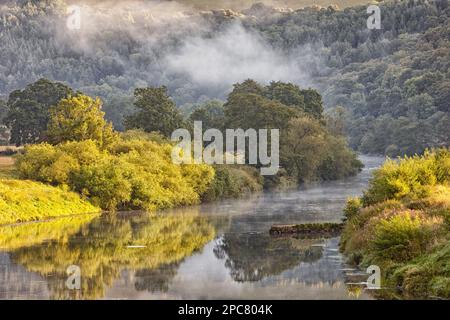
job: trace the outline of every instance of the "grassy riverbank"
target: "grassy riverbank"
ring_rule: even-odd
[[[50,218],[66,216],[77,214],[100,212],[99,208],[80,198],[80,196],[73,192],[31,181],[22,180],[0,179],[0,225],[20,222],[41,220]]]
[[[384,282],[382,282],[382,287],[401,288],[405,297],[450,297],[450,150],[440,150],[435,152],[429,152],[424,155],[401,159],[397,161],[389,160],[375,172],[363,197],[358,199],[350,199],[345,210],[347,220],[341,242],[341,249],[349,258],[351,262],[365,266],[373,264],[380,266]]]
[[[13,165],[13,158],[1,157],[0,162],[0,225],[22,222],[33,221],[79,214],[101,212],[99,208],[82,199],[78,194],[59,188],[46,185],[41,183],[24,180],[15,179],[16,176]]]

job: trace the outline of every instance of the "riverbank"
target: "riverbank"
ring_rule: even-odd
[[[0,179],[0,225],[39,220],[80,214],[101,212],[100,208],[95,206],[84,200],[78,194],[59,188],[50,186],[35,182],[23,180],[4,179]]]
[[[398,161],[389,160],[380,169],[376,170],[363,197],[349,200],[345,211],[347,221],[341,239],[341,250],[353,264],[364,266],[377,265],[381,268],[382,280],[382,288],[399,288],[400,292],[391,293],[388,298],[430,298],[435,297],[450,298],[450,151],[444,149],[419,156],[404,158]]]
[[[87,201],[82,199],[78,194],[60,188],[54,187],[41,183],[24,180],[18,180],[14,168],[14,160],[10,157],[0,157],[0,225],[11,224],[23,222],[42,220],[52,218],[69,216],[78,214],[97,213],[101,211],[99,207],[94,206]]]
[[[27,223],[1,228],[0,246],[3,250],[3,268],[0,272],[1,297],[9,299],[39,298],[44,299],[62,299],[58,293],[67,279],[66,268],[72,264],[78,265],[82,270],[81,298],[132,299],[138,296],[143,299],[340,299],[373,299],[366,290],[357,296],[347,291],[346,278],[341,270],[347,267],[338,251],[338,238],[326,239],[301,239],[297,237],[272,237],[268,231],[273,224],[290,224],[331,222],[340,222],[347,197],[361,194],[373,169],[381,165],[383,158],[360,156],[366,167],[359,175],[342,180],[311,184],[289,191],[266,191],[243,198],[216,201],[162,211],[150,214],[144,211],[122,212],[102,215],[89,221],[91,215],[60,218],[45,222]],[[213,226],[214,234],[210,237],[209,226]],[[39,275],[39,287],[36,286],[36,274]],[[198,217],[192,220],[186,217]]]

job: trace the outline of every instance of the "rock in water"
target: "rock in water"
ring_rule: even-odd
[[[339,235],[342,229],[343,225],[342,223],[309,223],[305,224],[301,224],[279,225],[273,225],[270,230],[270,235],[282,235],[286,234],[291,235],[297,235],[301,237],[313,238],[320,237],[331,237]]]

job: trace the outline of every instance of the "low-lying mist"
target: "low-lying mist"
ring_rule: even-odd
[[[187,74],[192,82],[204,87],[213,86],[224,88],[229,87],[234,83],[250,78],[263,83],[270,81],[288,81],[300,83],[303,85],[308,83],[309,79],[306,67],[302,65],[302,60],[296,59],[282,51],[271,46],[257,33],[244,28],[239,22],[232,24],[212,37],[193,36],[183,39],[182,44],[179,48],[167,56],[164,60],[167,65],[167,72]]]

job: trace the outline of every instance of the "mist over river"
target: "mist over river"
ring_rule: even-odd
[[[119,213],[115,216],[70,219],[66,221],[39,222],[1,228],[0,239],[0,299],[58,299],[62,298],[87,299],[356,299],[371,299],[364,291],[356,296],[348,291],[345,278],[345,261],[338,251],[339,238],[323,239],[301,239],[293,237],[271,237],[269,233],[270,225],[309,222],[340,222],[343,216],[342,210],[348,197],[360,195],[367,185],[371,171],[381,165],[385,158],[368,156],[360,156],[365,166],[359,175],[343,180],[311,184],[298,189],[284,192],[267,192],[240,199],[236,199],[167,211],[154,215],[139,212]],[[67,268],[71,265],[79,266],[81,274],[81,290],[70,290],[67,286]]]

